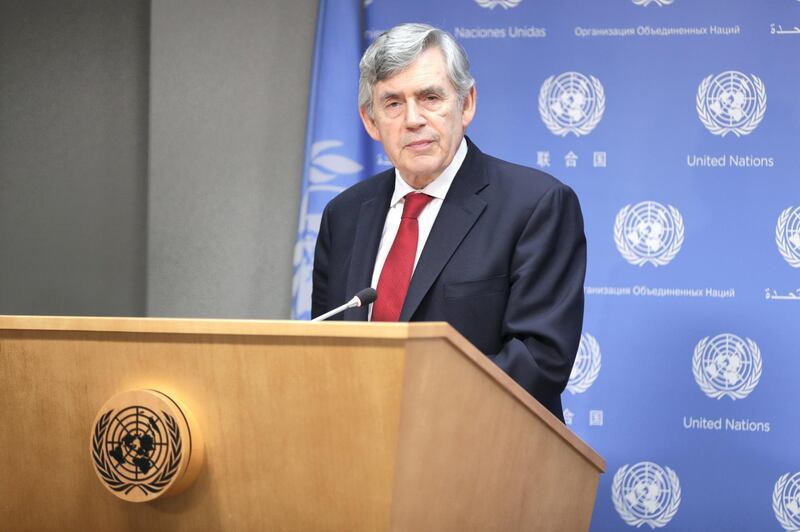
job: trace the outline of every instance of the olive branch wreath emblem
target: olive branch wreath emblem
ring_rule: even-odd
[[[764,83],[756,75],[751,75],[751,80],[756,90],[758,98],[755,112],[749,117],[745,123],[738,127],[727,127],[719,125],[713,118],[710,112],[706,98],[714,76],[710,75],[700,83],[696,98],[696,108],[699,118],[702,123],[712,134],[724,137],[729,133],[734,133],[737,137],[750,134],[759,124],[763,118],[766,110],[767,97]]]
[[[641,257],[630,247],[624,236],[625,223],[632,206],[629,204],[622,208],[616,216],[614,230],[614,239],[616,246],[622,257],[632,265],[641,266],[649,262],[656,267],[665,265],[672,261],[680,250],[684,242],[685,230],[683,219],[680,213],[675,207],[668,205],[668,209],[674,224],[675,237],[670,245],[663,253],[656,257]]]
[[[154,480],[149,483],[142,483],[130,482],[120,478],[117,474],[106,454],[103,450],[103,443],[111,421],[113,410],[109,411],[102,415],[95,426],[92,442],[92,452],[96,470],[108,487],[116,492],[122,492],[126,495],[135,488],[139,488],[145,495],[158,493],[168,485],[178,471],[182,456],[182,443],[179,428],[174,418],[167,413],[162,411],[170,442],[170,454],[166,465]]]
[[[499,5],[505,9],[513,8],[517,6],[522,0],[475,0],[479,6],[484,8],[493,9]]]
[[[550,76],[543,83],[540,89],[538,101],[538,109],[542,120],[548,129],[554,134],[559,136],[566,137],[569,132],[573,133],[578,137],[589,134],[595,128],[602,118],[605,110],[605,98],[603,86],[597,78],[590,75],[589,78],[595,93],[596,103],[595,109],[584,123],[578,126],[563,126],[554,119],[548,107],[548,94],[556,76]]]
[[[786,509],[782,499],[784,490],[790,481],[790,474],[786,473],[779,478],[774,487],[772,501],[773,509],[776,518],[780,524],[785,530],[790,532],[800,530],[800,526],[792,520]]]
[[[660,7],[672,4],[674,0],[632,0],[634,4],[638,6],[647,7],[649,4],[654,3]]]
[[[622,485],[628,468],[627,464],[620,468],[614,476],[612,484],[612,501],[616,510],[620,516],[627,524],[638,528],[643,524],[647,524],[651,529],[663,527],[672,519],[677,512],[681,501],[681,489],[679,480],[675,472],[668,467],[665,467],[668,483],[669,481],[671,491],[670,502],[658,517],[651,519],[638,517],[629,510],[623,496],[623,489]]]
[[[778,220],[775,233],[777,248],[789,265],[795,268],[800,268],[800,249],[794,251],[791,247],[786,229],[794,207],[789,207],[783,211]],[[800,207],[797,211],[797,215],[800,216]]]
[[[745,383],[738,390],[718,390],[707,378],[701,364],[702,360],[702,356],[706,349],[710,337],[704,337],[696,346],[693,353],[692,364],[692,369],[695,380],[702,391],[710,398],[719,399],[727,395],[733,400],[746,398],[755,388],[761,378],[763,366],[760,351],[756,343],[747,337],[746,342],[752,358],[752,370]]]
[[[578,347],[584,347],[584,352],[588,352],[590,359],[590,365],[585,374],[579,380],[568,382],[566,389],[572,394],[584,393],[593,383],[599,375],[601,364],[601,356],[599,344],[595,338],[588,333],[584,333],[581,338],[581,345]]]

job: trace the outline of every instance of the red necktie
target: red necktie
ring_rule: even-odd
[[[378,297],[373,307],[372,316],[372,321],[399,321],[402,307],[406,297],[413,269],[418,243],[419,229],[417,217],[433,197],[420,193],[410,193],[405,196],[403,211],[399,228],[380,275],[377,288]]]

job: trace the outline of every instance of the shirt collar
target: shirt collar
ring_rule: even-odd
[[[396,168],[395,171],[395,181],[394,192],[391,199],[390,207],[394,207],[406,194],[413,192],[420,192],[442,200],[444,199],[451,185],[467,154],[467,146],[465,138],[462,138],[461,142],[451,162],[439,176],[421,190],[417,190],[413,188],[405,182]]]

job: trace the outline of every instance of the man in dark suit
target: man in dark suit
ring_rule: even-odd
[[[362,58],[359,97],[360,115],[370,136],[381,143],[395,168],[357,184],[334,198],[324,210],[315,255],[311,314],[315,316],[341,304],[366,285],[378,288],[378,299],[372,307],[347,310],[340,318],[348,320],[401,321],[447,321],[556,416],[563,420],[560,396],[568,381],[581,334],[586,247],[580,208],[575,192],[549,175],[485,155],[464,134],[476,110],[476,92],[464,51],[448,33],[419,23],[394,27],[374,41]]]

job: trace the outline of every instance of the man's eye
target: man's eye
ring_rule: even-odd
[[[440,99],[438,95],[429,95],[425,97],[427,101],[436,101]]]

